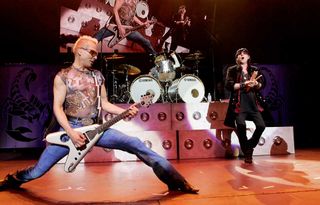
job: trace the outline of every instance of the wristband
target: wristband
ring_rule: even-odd
[[[245,83],[240,83],[240,89],[244,89],[245,85]]]

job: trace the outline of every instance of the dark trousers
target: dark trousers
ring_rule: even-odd
[[[263,132],[265,128],[265,123],[262,117],[260,112],[249,113],[243,112],[245,113],[241,113],[237,114],[236,119],[236,130],[239,141],[241,148],[241,149],[244,153],[255,148],[256,147]],[[253,121],[256,127],[255,131],[250,139],[248,139],[247,134],[247,132],[245,120],[249,120],[249,119]]]

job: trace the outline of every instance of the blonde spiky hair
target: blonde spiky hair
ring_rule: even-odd
[[[98,44],[98,40],[97,39],[87,35],[82,35],[84,36],[80,36],[74,44],[73,49],[73,53],[75,53],[76,47],[77,49],[79,43],[82,41],[91,41],[95,43],[96,44]]]

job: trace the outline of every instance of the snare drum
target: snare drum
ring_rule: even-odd
[[[155,78],[148,75],[142,75],[138,77],[131,83],[130,88],[130,95],[134,102],[140,102],[142,96],[148,93],[150,93],[154,94],[153,100],[152,101],[153,103],[157,102],[161,95],[163,91],[162,87],[159,82]]]
[[[173,102],[178,102],[182,100],[183,102],[190,103],[198,103],[202,101],[204,97],[205,91],[204,86],[202,82],[198,77],[194,75],[187,74],[178,79],[174,80],[168,89],[168,93],[169,99]]]

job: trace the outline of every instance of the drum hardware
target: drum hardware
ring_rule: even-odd
[[[122,55],[120,55],[115,53],[110,56],[107,56],[103,59],[108,60],[116,60],[126,58]]]
[[[194,52],[196,53],[190,54],[186,57],[185,56],[185,60],[190,60],[194,61],[194,67],[193,65],[195,75],[198,76],[199,74],[199,66],[200,60],[201,60],[205,58],[201,52],[199,51]]]
[[[127,75],[136,75],[142,72],[141,71],[139,68],[138,68],[134,66],[127,64],[122,64],[118,66],[117,65],[117,70],[118,68],[119,72],[121,72]]]
[[[106,63],[107,73],[108,76],[108,73],[111,73],[112,89],[112,93],[109,99],[110,101],[110,102],[114,103],[118,102],[119,98],[119,85],[118,80],[119,80],[116,76],[116,74],[122,74],[121,70],[116,69],[115,61],[112,60],[124,59],[123,58],[125,57],[116,53],[113,53],[113,54],[109,56],[105,56],[104,59]],[[112,67],[111,70],[108,70],[108,63],[110,59],[112,63]],[[108,77],[107,75],[106,79]]]
[[[128,80],[129,75],[136,75],[142,72],[141,71],[139,68],[138,68],[134,66],[127,64],[122,64],[118,66],[117,67],[117,72],[123,74],[125,74],[125,82],[122,86],[121,84],[121,93],[119,93],[119,101],[121,102],[125,102],[129,103],[131,99],[129,88],[130,84],[129,79]]]
[[[110,102],[115,103],[117,102],[118,98],[118,78],[117,80],[115,73],[116,75],[117,70],[111,70],[110,73],[111,71],[112,81],[112,94],[110,98]]]
[[[204,58],[203,54],[199,51],[195,51],[197,52],[190,54],[186,57],[184,58],[187,60],[200,60],[204,59]]]

